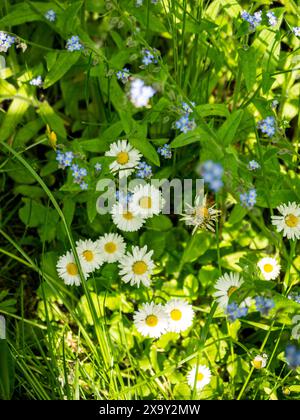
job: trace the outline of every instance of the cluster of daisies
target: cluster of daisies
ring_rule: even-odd
[[[126,252],[126,243],[121,235],[114,233],[108,233],[101,236],[97,241],[87,240],[80,240],[76,242],[76,250],[79,260],[82,273],[85,279],[92,273],[99,268],[105,263],[118,263],[120,276],[123,282],[129,283],[138,287],[142,284],[148,288],[151,282],[151,278],[154,268],[154,263],[152,259],[153,250],[148,251],[147,246],[140,248],[137,246],[133,246],[130,252]],[[60,278],[68,285],[80,286],[81,282],[80,271],[74,255],[72,251],[68,251],[67,253],[59,258],[57,264],[57,271]]]

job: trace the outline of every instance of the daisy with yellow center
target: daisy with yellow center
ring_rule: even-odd
[[[263,353],[265,354],[255,356],[255,357],[252,361],[252,366],[256,369],[260,369],[265,368],[267,364],[268,358],[267,354]]]
[[[66,285],[72,285],[79,286],[81,283],[81,281],[77,264],[76,264],[74,256],[72,252],[68,251],[65,255],[61,256],[58,261],[56,266],[59,277],[64,281]],[[87,277],[87,273],[84,268],[83,266],[82,268],[83,274],[85,278]]]
[[[101,254],[104,262],[112,263],[117,262],[124,256],[125,252],[126,245],[124,241],[123,237],[118,234],[114,233],[107,233],[98,239],[97,244],[99,251]]]
[[[151,217],[160,213],[164,203],[160,190],[149,184],[144,185],[139,185],[134,188],[129,204],[129,209],[133,214],[145,219]]]
[[[127,253],[120,261],[119,268],[120,269],[119,273],[123,282],[133,285],[137,285],[139,287],[141,283],[145,286],[149,288],[151,281],[151,276],[153,272],[154,267],[154,263],[152,257],[153,252],[151,249],[148,253],[147,246],[140,248],[133,245],[131,253]]]
[[[109,151],[106,152],[105,155],[106,156],[114,157],[115,159],[110,165],[110,169],[112,173],[118,172],[120,177],[127,177],[133,173],[139,162],[141,157],[141,154],[129,144],[127,140],[119,140],[111,144]]]
[[[141,334],[146,337],[157,338],[166,332],[168,327],[168,319],[165,310],[161,304],[155,304],[152,302],[143,304],[141,308],[135,313],[133,317],[134,321],[134,325]]]
[[[209,368],[207,366],[203,365],[198,365],[198,367],[194,366],[190,371],[187,376],[187,380],[189,385],[193,390],[195,386],[196,390],[199,390],[203,389],[206,385],[208,385],[211,379],[211,372]]]
[[[229,299],[234,292],[238,290],[238,288],[242,285],[243,281],[240,277],[238,273],[234,273],[230,272],[231,273],[226,273],[218,279],[215,285],[215,291],[213,294],[219,304],[223,309],[227,308],[229,301]]]
[[[189,328],[193,322],[194,312],[191,305],[188,304],[185,300],[181,299],[171,299],[165,306],[165,310],[168,316],[169,324],[168,331],[173,332],[178,332],[176,333],[182,332]]]
[[[278,263],[275,258],[267,257],[265,257],[260,260],[257,264],[261,272],[261,273],[265,280],[272,280],[276,279],[279,275],[281,266]]]
[[[276,209],[282,214],[280,215],[272,216],[272,224],[276,226],[278,232],[283,232],[283,236],[293,240],[300,239],[300,205],[294,202],[290,203],[286,204],[282,204]]]
[[[76,246],[77,252],[79,256],[81,264],[85,272],[90,273],[99,268],[103,263],[103,259],[102,254],[98,246],[97,242],[94,242],[90,239],[86,240],[81,240],[77,241]]]
[[[128,206],[121,203],[118,203],[113,205],[111,212],[113,221],[117,227],[121,230],[129,232],[137,231],[141,228],[144,223],[145,219],[132,213],[128,208]]]
[[[187,226],[193,226],[193,230],[192,234],[195,234],[197,230],[201,229],[215,232],[214,225],[221,213],[221,211],[214,208],[214,206],[209,207],[207,201],[207,196],[197,195],[195,199],[194,206],[186,204],[186,208],[185,213],[180,216],[182,216],[181,220],[184,221]]]

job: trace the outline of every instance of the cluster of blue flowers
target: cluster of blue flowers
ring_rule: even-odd
[[[42,78],[40,75],[38,76],[37,77],[32,79],[33,80],[30,80],[29,84],[33,86],[41,87],[43,84]]]
[[[276,131],[276,122],[274,117],[273,116],[269,116],[264,119],[260,120],[257,125],[258,129],[260,129],[262,133],[266,134],[269,137],[275,136],[274,135]]]
[[[79,37],[76,35],[73,36],[67,40],[66,49],[71,52],[78,51],[82,50],[84,48],[80,41]]]
[[[74,156],[73,152],[69,151],[64,153],[59,150],[57,150],[56,155],[56,159],[58,162],[60,168],[65,169],[66,167],[70,167],[71,169],[74,180],[74,183],[79,184],[79,185],[82,190],[86,190],[88,188],[88,184],[82,179],[86,176],[87,176],[87,172],[86,168],[80,168],[77,164],[73,164]]]
[[[270,310],[275,306],[273,299],[265,298],[261,296],[256,296],[258,297],[255,297],[256,308],[261,314],[262,315],[268,315]]]
[[[129,203],[131,199],[132,195],[132,193],[128,191],[126,194],[123,191],[117,190],[115,196],[117,201],[124,205]]]
[[[249,192],[241,193],[240,195],[240,199],[241,205],[247,208],[253,208],[256,203],[257,194],[255,189],[253,188],[248,191]]]
[[[256,161],[254,160],[250,160],[252,161],[249,161],[248,165],[248,169],[251,171],[254,171],[260,168],[260,164]]]
[[[141,7],[143,5],[143,1],[145,0],[136,0],[135,4],[137,8],[138,7]],[[160,0],[151,0],[151,3],[156,5],[159,1]]]
[[[277,18],[274,13],[275,12],[269,11],[266,13],[267,19],[268,17],[268,22],[270,26],[275,26],[277,23]]]
[[[142,178],[150,178],[152,175],[152,167],[145,162],[139,162],[138,166],[137,164],[137,170],[138,168],[137,174],[136,172],[137,177]]]
[[[241,18],[249,23],[252,30],[255,30],[257,26],[258,26],[261,24],[262,18],[262,12],[260,11],[256,12],[252,15],[247,12],[244,9],[241,13]]]
[[[157,151],[160,155],[166,159],[171,159],[172,157],[172,152],[170,146],[168,144],[164,144],[163,146],[158,148]]]
[[[151,64],[156,64],[158,61],[156,55],[148,49],[143,49],[142,52],[143,55],[142,62],[145,66],[147,66]]]
[[[220,163],[216,163],[211,160],[206,160],[200,167],[200,172],[203,178],[205,183],[207,183],[209,187],[212,191],[217,192],[223,187],[223,183],[222,178],[224,171],[223,167]]]
[[[240,306],[235,302],[231,303],[227,306],[226,312],[230,321],[233,322],[239,318],[246,316],[248,313],[248,309],[246,306],[242,307],[238,307]]]
[[[287,346],[285,350],[285,355],[288,365],[293,369],[297,369],[300,365],[300,349],[298,349],[295,345],[291,345],[291,344]]]
[[[45,17],[48,21],[53,22],[56,20],[56,15],[55,11],[54,11],[51,9],[47,11],[44,16],[45,16]]]
[[[288,299],[292,300],[297,303],[300,304],[300,294],[296,292],[291,292],[288,296],[287,295]]]
[[[9,35],[2,31],[0,31],[0,52],[7,52],[10,47],[15,43],[15,37]]]
[[[118,80],[121,80],[123,84],[127,83],[128,80],[130,76],[130,72],[128,68],[123,68],[123,69],[116,72],[116,76]]]
[[[190,115],[193,111],[193,110],[186,102],[182,102],[182,108],[181,112],[184,112],[184,115],[177,121],[175,123],[176,128],[185,133],[192,130],[196,128],[196,124],[194,119],[190,119]],[[191,102],[193,106],[195,106],[195,102]]]
[[[300,37],[300,27],[293,27],[292,30],[292,32],[295,36]]]

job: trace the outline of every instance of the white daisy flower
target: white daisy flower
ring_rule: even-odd
[[[232,273],[226,273],[218,279],[215,285],[216,290],[213,295],[216,299],[220,306],[225,309],[228,305],[230,296],[242,285],[243,281],[240,277],[238,273],[234,273],[230,272]]]
[[[100,267],[103,263],[103,255],[99,248],[98,244],[90,239],[86,240],[81,240],[77,241],[76,245],[78,254],[80,259],[81,265],[86,273],[92,272]]]
[[[283,231],[283,236],[293,240],[296,239],[300,239],[300,205],[294,202],[286,204],[282,204],[276,209],[282,214],[279,216],[272,216],[272,224],[276,226],[278,232]]]
[[[121,230],[129,232],[138,231],[142,226],[145,220],[141,217],[134,214],[130,211],[129,210],[127,205],[123,205],[122,203],[118,203],[113,205],[111,212],[113,221],[117,227]]]
[[[143,304],[141,309],[136,312],[133,317],[135,325],[137,329],[142,335],[146,337],[157,338],[166,332],[168,327],[168,319],[165,310],[161,304],[155,304],[152,302]]]
[[[98,239],[97,244],[99,249],[102,254],[103,261],[106,262],[111,263],[119,261],[124,256],[125,252],[126,245],[124,241],[123,237],[118,234],[114,233],[107,233]]]
[[[142,155],[128,143],[127,140],[119,140],[111,144],[109,151],[105,152],[105,156],[115,157],[115,159],[110,165],[110,169],[113,174],[119,171],[119,177],[126,177],[133,173],[139,162]]]
[[[203,365],[198,365],[198,370],[196,365],[190,371],[187,376],[187,380],[190,387],[193,388],[196,386],[196,389],[199,390],[203,389],[210,381],[211,379],[211,372],[209,368],[207,366]]]
[[[276,279],[279,275],[281,266],[278,263],[275,258],[267,257],[260,259],[257,264],[265,280],[272,280]]]
[[[176,332],[178,333],[184,331],[190,327],[193,322],[194,312],[191,305],[188,304],[185,300],[179,299],[171,299],[165,306],[165,310],[168,316],[169,324],[168,331],[172,332]]]
[[[65,255],[61,256],[58,261],[56,266],[59,277],[64,281],[66,285],[72,285],[79,286],[81,283],[81,281],[77,264],[76,264],[74,256],[72,252],[68,251]],[[87,277],[87,273],[85,272],[83,266],[82,269],[85,278]]]
[[[137,215],[143,218],[149,218],[155,215],[159,214],[164,204],[161,192],[156,188],[149,184],[144,185],[137,185],[134,189],[129,204],[129,208],[132,213]]]
[[[119,273],[123,281],[132,285],[136,285],[139,287],[141,282],[144,286],[149,287],[150,285],[150,279],[153,272],[154,267],[154,263],[151,257],[152,257],[153,251],[151,250],[147,253],[147,246],[140,248],[133,245],[131,253],[127,253],[120,261],[119,268],[120,269]]]
[[[263,353],[265,354],[254,356],[256,357],[252,360],[252,364],[254,368],[259,369],[265,368],[267,364],[268,358],[267,354]]]

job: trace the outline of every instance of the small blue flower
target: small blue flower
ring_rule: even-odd
[[[33,86],[41,87],[43,84],[42,78],[40,75],[38,76],[37,77],[32,79],[33,80],[30,80],[29,84]]]
[[[240,194],[240,201],[242,206],[248,208],[253,208],[256,203],[257,194],[255,188],[251,189],[247,192],[243,193]]]
[[[170,146],[168,144],[164,144],[163,146],[158,148],[157,151],[160,155],[166,159],[171,159],[172,157],[172,152]]]
[[[116,76],[118,80],[120,80],[125,84],[128,80],[130,76],[130,72],[129,69],[125,68],[123,68],[123,69],[116,72]]]
[[[288,299],[292,300],[297,303],[300,304],[300,294],[296,292],[291,292],[288,296],[287,295]]]
[[[269,137],[275,136],[274,135],[276,131],[276,124],[275,119],[273,116],[269,116],[264,119],[259,121],[257,125],[258,129],[259,129],[265,134]]]
[[[294,345],[289,344],[286,348],[285,351],[285,356],[288,364],[290,368],[295,369],[297,369],[300,365],[300,349],[296,349],[298,348]]]
[[[102,166],[101,163],[97,162],[94,167],[97,172],[101,171],[102,170]]]
[[[7,52],[10,47],[15,43],[15,37],[9,35],[2,31],[0,31],[0,52]]]
[[[277,18],[274,13],[275,12],[269,11],[266,14],[267,18],[268,16],[268,21],[270,26],[275,26],[277,23]]]
[[[249,23],[250,25],[251,30],[255,30],[258,25],[260,25],[260,24],[262,20],[262,12],[260,11],[254,13],[254,15],[249,14],[249,13],[244,10],[244,11],[241,12],[241,18]]]
[[[268,315],[270,310],[275,306],[274,300],[272,299],[265,298],[261,296],[256,296],[258,297],[255,297],[256,308],[261,314],[262,315]]]
[[[186,114],[189,114],[193,112],[193,110],[186,102],[182,102],[182,106],[183,110]],[[196,104],[194,103],[196,102],[191,102],[191,103],[194,108]]]
[[[147,66],[151,64],[156,64],[158,62],[156,57],[151,51],[147,49],[143,49],[142,52],[143,56],[142,61],[145,66]]]
[[[177,121],[175,123],[176,128],[180,130],[181,132],[186,133],[195,129],[196,128],[196,124],[194,119],[190,120],[189,118],[189,114],[186,114],[183,116]]]
[[[47,11],[44,16],[45,16],[45,17],[48,21],[53,22],[56,20],[56,15],[55,11],[54,11],[51,9]]]
[[[292,32],[295,36],[300,37],[300,27],[293,27],[292,30]]]
[[[79,51],[83,49],[84,48],[80,41],[79,37],[76,35],[73,36],[67,40],[66,49],[71,52],[75,51]]]
[[[245,305],[244,307],[239,307],[237,303],[235,301],[227,306],[226,312],[230,321],[233,322],[239,318],[246,316],[248,313],[248,309]]]
[[[137,172],[137,177],[142,178],[150,178],[152,175],[152,169],[150,165],[149,165],[145,162],[139,162],[138,166],[137,167],[138,171]]]
[[[210,189],[215,192],[218,192],[223,186],[224,185],[222,179],[224,171],[223,166],[219,163],[214,162],[211,160],[207,160],[201,164],[200,171],[201,175],[203,178],[205,183],[207,183]]]
[[[87,183],[83,181],[83,182],[80,183],[80,186],[81,190],[87,190],[88,188],[88,184]]]
[[[73,152],[66,152],[65,154],[58,150],[57,149],[56,156],[56,160],[58,161],[59,165],[60,168],[65,169],[66,167],[70,167],[72,164],[73,159],[74,157]]]
[[[248,169],[251,171],[254,171],[260,168],[260,164],[256,161],[254,160],[250,160],[252,161],[249,161],[248,165]]]

